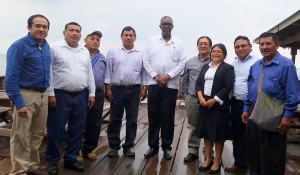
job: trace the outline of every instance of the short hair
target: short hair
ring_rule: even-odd
[[[121,38],[125,30],[126,31],[131,31],[132,30],[134,34],[135,38],[136,37],[136,33],[134,28],[130,26],[127,26],[123,28],[121,34]]]
[[[219,44],[215,44],[212,48],[211,50],[212,50],[216,47],[219,47],[222,51],[224,56],[224,60],[225,59],[227,55],[227,51],[225,45],[221,43],[217,43]]]
[[[161,25],[163,20],[168,18],[171,19],[173,25],[173,19],[169,16],[163,16],[161,19],[160,23]]]
[[[245,40],[249,43],[247,44],[251,44],[249,38],[245,36],[241,36],[241,35],[237,37],[236,37],[234,41],[234,45],[235,44],[237,40]]]
[[[262,33],[259,37],[259,43],[261,38],[272,37],[272,39],[275,43],[279,43],[279,38],[277,34],[275,33],[270,32],[266,32]]]
[[[210,47],[212,47],[212,40],[207,36],[203,36],[199,37],[197,41],[197,46],[199,42],[201,40],[199,39],[206,38],[209,42]]]
[[[80,32],[82,28],[81,27],[77,22],[70,22],[65,25],[65,30],[64,28],[65,32],[67,30],[69,25],[75,25],[80,27]]]
[[[49,20],[44,16],[40,14],[37,14],[30,16],[27,21],[28,27],[29,28],[31,28],[33,24],[33,20],[38,17],[46,19],[46,20],[48,24],[48,29],[49,31],[50,24]]]

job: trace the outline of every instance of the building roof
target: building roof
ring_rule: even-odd
[[[300,49],[300,10],[299,10],[293,14],[289,17],[284,20],[269,30],[267,31],[270,32],[277,33],[279,37],[281,47],[285,48],[290,47],[288,48],[293,48]],[[258,43],[259,41],[259,37],[257,37],[254,41],[254,43]]]

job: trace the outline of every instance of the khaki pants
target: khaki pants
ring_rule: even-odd
[[[13,120],[12,131],[10,141],[10,152],[12,168],[10,175],[16,175],[25,174],[38,168],[40,160],[39,155],[39,148],[44,137],[47,118],[48,110],[48,95],[47,91],[43,93],[32,91],[25,90],[21,90],[21,94],[26,105],[28,118],[22,118],[18,116],[18,113],[15,107],[13,109]]]

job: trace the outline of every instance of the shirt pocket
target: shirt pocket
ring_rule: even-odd
[[[265,82],[262,83],[266,85],[266,90],[270,93],[274,95],[276,95],[280,93],[281,91],[281,87],[283,86],[280,86],[279,79],[279,77],[277,76],[268,76],[267,78],[267,82],[263,83]]]
[[[141,72],[142,70],[143,65],[142,62],[142,58],[138,59],[140,58],[136,58],[130,61],[130,66],[132,69],[133,70],[136,72]]]

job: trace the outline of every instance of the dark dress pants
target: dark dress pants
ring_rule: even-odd
[[[103,109],[104,101],[104,91],[102,90],[96,90],[95,97],[95,104],[90,110],[88,107],[87,112],[86,125],[85,125],[83,141],[82,152],[83,155],[85,155],[93,151],[97,146],[101,128],[102,120]]]
[[[81,147],[82,141],[82,135],[85,124],[86,117],[87,111],[87,95],[86,90],[79,91],[73,93],[61,90],[55,90],[56,103],[56,107],[49,107],[49,113],[47,123],[47,137],[48,141],[47,143],[46,158],[49,163],[58,163],[60,156],[60,149],[64,140],[66,135],[66,144],[64,152],[64,161],[75,161],[78,153]],[[68,128],[65,136],[65,127],[68,122]]]
[[[246,151],[245,153],[246,145],[245,137],[246,135],[246,125],[242,122],[241,117],[241,116],[243,112],[244,103],[243,100],[238,100],[233,97],[231,100],[231,119],[233,138],[233,143],[232,141],[233,147],[233,155],[235,160],[234,165],[241,168],[246,167]]]
[[[150,85],[148,89],[148,118],[149,122],[148,143],[149,147],[158,150],[159,146],[159,134],[161,129],[162,150],[171,150],[171,145],[173,141],[174,133],[174,122],[176,102],[178,90],[165,87],[160,87],[157,85]]]
[[[249,119],[247,123],[246,134],[246,143],[247,163],[250,175],[284,175],[285,171],[286,149],[286,144],[287,134],[281,134],[278,132],[274,132],[261,129]]]
[[[121,147],[133,147],[136,136],[137,126],[137,122],[138,112],[140,100],[140,93],[141,89],[140,85],[134,85],[129,87],[121,86],[116,86],[112,85],[112,91],[113,97],[111,101],[111,109],[110,118],[107,131],[108,139],[110,148],[120,149],[120,144],[121,142],[120,137],[120,133],[124,111],[125,108],[126,114],[126,136],[125,143]]]

